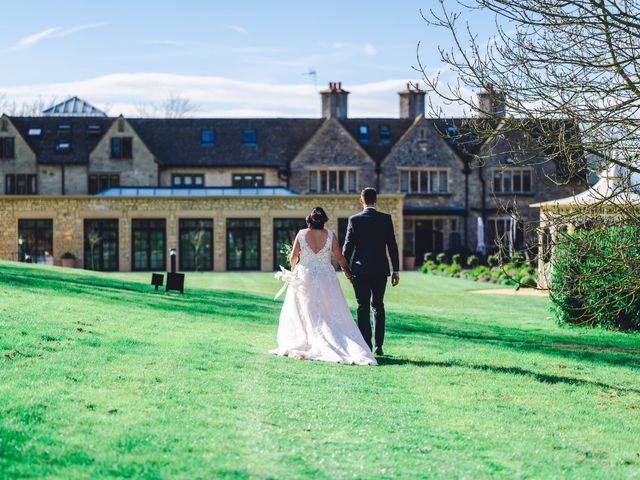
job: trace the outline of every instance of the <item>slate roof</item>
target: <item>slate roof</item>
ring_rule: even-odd
[[[414,119],[382,118],[350,118],[338,120],[376,163],[381,163],[388,154],[393,146],[408,129],[413,123]],[[367,125],[369,133],[367,142],[360,141],[360,126]],[[390,131],[389,142],[385,142],[381,137],[381,131],[384,127]]]
[[[326,119],[277,118],[273,119],[175,119],[127,118],[127,120],[153,154],[164,167],[219,167],[244,166],[286,168]],[[46,117],[8,117],[36,154],[38,162],[42,164],[84,164],[88,162],[89,155],[100,139],[109,129],[116,118],[104,117]],[[339,120],[341,124],[376,163],[381,163],[401,137],[413,125],[414,119],[382,118],[351,118]],[[461,158],[469,158],[479,151],[480,143],[467,133],[471,127],[469,119],[455,118],[451,119],[428,119]],[[243,129],[256,129],[257,140],[255,147],[242,145]],[[215,130],[215,146],[201,146],[201,131],[205,129]],[[72,147],[68,153],[56,153],[56,141],[69,139]],[[367,125],[369,133],[367,142],[361,142],[360,129],[361,125]],[[89,128],[99,128],[99,134],[88,135]],[[71,126],[67,133],[60,129],[61,124]],[[387,142],[381,132],[387,128],[389,133]],[[31,133],[38,130],[41,134],[35,135]],[[453,125],[454,131],[448,130]]]
[[[12,122],[35,153],[39,164],[83,164],[88,162],[89,155],[100,139],[110,127],[114,119],[105,117],[9,117]],[[57,153],[55,148],[57,140],[70,142],[71,146],[69,153]],[[88,135],[88,126],[99,126],[99,134]],[[70,130],[66,131],[59,126],[70,126]],[[39,134],[35,134],[39,130]]]
[[[80,116],[103,117],[107,117],[106,113],[98,109],[92,105],[76,96],[75,96],[46,109],[41,113],[45,116]]]
[[[296,155],[322,123],[322,119],[145,119],[126,119],[160,162],[166,166],[241,166],[285,167]],[[207,147],[200,144],[200,134],[202,129],[214,129],[216,138],[215,146]],[[257,134],[257,146],[242,146],[243,129],[255,129]]]

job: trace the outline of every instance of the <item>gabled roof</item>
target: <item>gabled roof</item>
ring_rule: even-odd
[[[45,164],[87,164],[90,153],[109,128],[114,119],[103,117],[9,117],[12,122],[36,155],[38,163]],[[56,148],[56,141],[69,141],[71,150],[67,153],[57,153]],[[71,128],[59,128],[67,126]]]
[[[562,208],[579,209],[591,206],[612,207],[618,207],[628,205],[640,205],[640,174],[636,173],[632,173],[625,169],[614,164],[605,172],[601,176],[600,180],[592,187],[575,195],[559,199],[532,204],[529,206],[536,208]]]
[[[92,105],[76,96],[75,96],[46,109],[42,111],[43,116],[55,116],[59,117],[64,116],[77,116],[100,117],[107,117],[106,113],[98,109]]]
[[[426,119],[457,154],[461,158],[466,161],[470,161],[473,157],[479,153],[485,139],[478,138],[477,130],[482,131],[485,127],[477,124],[486,120],[478,118],[451,117],[453,118],[446,118]]]
[[[321,119],[140,119],[126,119],[161,163],[166,166],[250,166],[285,167],[296,155],[322,123]],[[255,129],[257,138],[256,146],[242,146],[242,137],[244,129]],[[201,146],[201,132],[205,129],[215,130],[215,146]]]
[[[380,118],[349,118],[338,120],[342,125],[376,163],[381,163],[391,150],[392,148],[413,123],[414,119]],[[360,126],[367,126],[369,134],[367,142],[362,142],[360,135]],[[384,128],[390,131],[389,142],[385,142],[381,137],[381,130]]]

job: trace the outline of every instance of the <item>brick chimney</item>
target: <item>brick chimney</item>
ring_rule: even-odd
[[[421,115],[424,116],[425,110],[425,92],[420,90],[418,86],[412,87],[410,83],[406,83],[405,90],[399,92],[400,100],[400,118],[407,119],[414,119]]]
[[[341,119],[347,119],[347,97],[349,93],[348,91],[342,89],[341,82],[329,82],[329,88],[320,92],[322,100],[322,117],[324,118],[335,117]]]
[[[505,102],[505,97],[504,93],[494,89],[493,85],[491,83],[487,83],[482,91],[478,93],[478,104],[479,114],[481,117],[498,116],[503,117],[506,115]]]

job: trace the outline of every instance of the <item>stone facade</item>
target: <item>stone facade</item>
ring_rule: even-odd
[[[0,116],[0,138],[10,137],[14,139],[14,149],[15,153],[14,158],[0,158],[0,194],[5,194],[6,181],[5,181],[6,175],[18,174],[37,175],[38,171],[37,159],[35,154],[23,138],[19,132],[6,116]]]
[[[120,184],[133,187],[154,186],[158,184],[159,172],[159,166],[154,155],[147,147],[137,133],[125,119],[120,116],[112,125],[89,155],[88,174],[109,174],[114,173],[120,175]],[[115,137],[132,137],[132,158],[128,159],[111,158],[111,140]],[[77,193],[87,193],[85,180],[85,190]]]
[[[227,262],[227,219],[260,218],[260,271],[272,271],[274,263],[274,219],[303,219],[316,205],[323,205],[330,219],[326,227],[338,233],[338,219],[345,219],[361,210],[356,195],[293,195],[280,197],[266,196],[234,196],[202,198],[184,197],[175,198],[163,197],[29,196],[0,196],[0,258],[6,260],[16,260],[18,251],[18,220],[44,219],[53,221],[53,237],[52,254],[56,265],[62,253],[69,252],[77,256],[77,266],[83,267],[85,238],[84,219],[118,219],[118,271],[128,271],[132,270],[132,219],[166,219],[166,259],[171,248],[179,249],[178,227],[180,219],[213,219],[213,262],[215,271],[225,271]],[[393,216],[398,244],[402,244],[402,195],[384,195],[379,197],[379,208]]]
[[[486,224],[485,245],[491,250],[495,245],[494,230],[503,230],[515,213],[534,222],[536,217],[529,204],[569,195],[583,189],[584,185],[576,180],[559,185],[548,179],[560,168],[543,153],[537,154],[541,148],[516,122],[505,117],[498,126],[510,125],[514,129],[483,142],[473,140],[462,146],[456,140],[457,131],[467,136],[474,122],[464,118],[438,119],[424,117],[425,93],[409,86],[399,93],[400,118],[348,118],[347,93],[339,82],[332,82],[329,89],[322,92],[323,117],[316,119],[196,119],[133,119],[101,117],[2,117],[4,128],[0,137],[15,137],[15,159],[0,159],[0,194],[4,193],[6,174],[37,174],[39,195],[62,195],[61,203],[70,195],[87,195],[90,180],[96,191],[110,187],[117,179],[119,187],[172,187],[172,175],[204,175],[203,187],[231,187],[234,174],[264,174],[264,187],[286,187],[312,199],[329,199],[336,194],[358,193],[363,187],[374,186],[382,195],[404,195],[399,228],[406,240],[403,249],[408,257],[416,256],[419,265],[425,252],[456,251],[476,251],[479,218]],[[531,172],[531,191],[502,193],[493,191],[493,175],[498,171],[508,174],[522,167],[522,158],[510,163],[505,152],[515,150],[506,147],[507,141],[528,156],[525,167]],[[111,143],[114,137],[132,138],[132,158],[112,158]],[[121,220],[120,235],[130,235],[127,217],[120,217],[117,210],[107,210]],[[220,235],[219,218],[228,218],[235,207],[229,207],[222,216],[214,216],[214,235]],[[72,148],[63,153],[56,151],[62,135],[70,139]],[[497,98],[493,93],[483,98],[488,108],[500,110],[500,103],[486,102]],[[164,206],[164,200],[156,197],[146,201]],[[517,248],[523,248],[525,240],[520,237]],[[42,135],[31,135],[35,126]],[[141,215],[147,207],[141,204]]]
[[[339,168],[355,169],[357,177],[356,191],[360,191],[364,187],[376,185],[376,164],[340,123],[335,118],[331,117],[321,126],[291,163],[290,178],[290,188],[301,193],[309,193],[309,177],[308,173],[310,169]]]

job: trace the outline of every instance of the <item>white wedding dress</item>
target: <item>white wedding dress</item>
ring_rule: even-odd
[[[327,239],[322,249],[315,254],[306,241],[305,232],[299,233],[300,253],[300,260],[294,269],[280,315],[277,339],[278,347],[270,353],[298,358],[362,365],[378,365],[353,319],[331,261],[332,232],[328,231]]]

